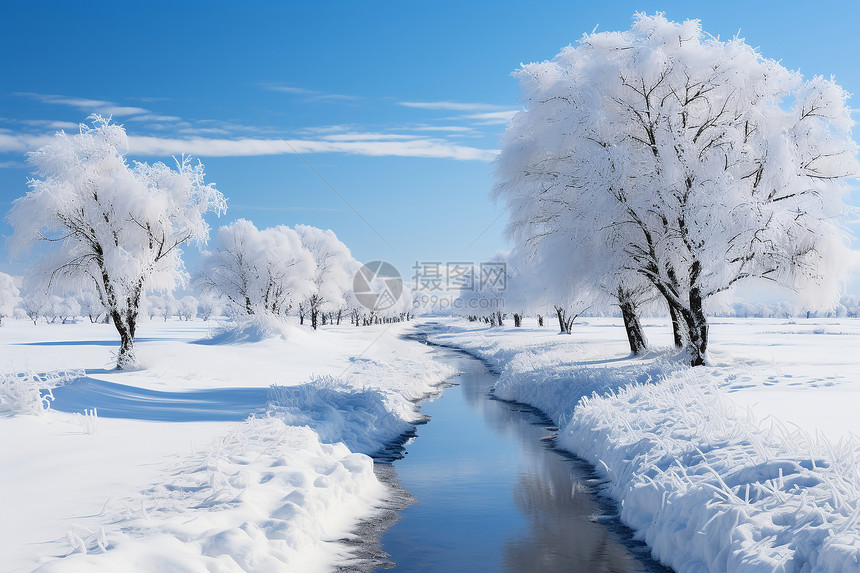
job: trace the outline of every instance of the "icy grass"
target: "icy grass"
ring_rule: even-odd
[[[54,398],[51,389],[68,383],[85,375],[82,370],[70,370],[68,371],[53,371],[45,373],[0,373],[0,416],[11,416],[19,414],[43,414],[50,409],[50,404]]]
[[[145,572],[154,571],[221,572],[330,571],[332,561],[348,561],[348,549],[332,541],[339,539],[385,495],[384,486],[375,478],[370,457],[350,452],[344,444],[323,444],[312,429],[292,426],[272,417],[264,419],[252,418],[218,442],[210,451],[199,453],[174,466],[166,480],[143,492],[138,499],[109,502],[103,513],[105,526],[93,531],[78,526],[68,533],[69,553],[66,558],[45,562],[37,571],[47,573],[88,570]]]
[[[348,373],[341,377],[323,376],[314,378],[308,383],[296,386],[271,386],[268,392],[267,416],[278,418],[291,425],[308,426],[317,432],[324,443],[344,442],[351,451],[372,455],[382,452],[390,443],[411,430],[413,424],[421,420],[415,401],[438,391],[438,385],[455,374],[455,370],[446,365],[427,359],[421,361],[397,359],[382,361],[363,358],[355,358]]]
[[[679,571],[810,572],[857,571],[860,567],[860,483],[857,443],[834,444],[785,427],[773,418],[759,423],[747,412],[738,411],[709,377],[698,370],[681,370],[656,384],[633,384],[604,396],[583,398],[558,438],[561,446],[589,460],[608,477],[610,494],[622,503],[621,518],[651,546],[655,557]]]
[[[855,440],[834,443],[785,426],[773,417],[760,421],[735,406],[725,393],[738,379],[767,378],[751,364],[691,369],[669,350],[637,358],[595,359],[595,349],[555,337],[513,332],[478,330],[462,324],[451,324],[430,338],[434,342],[463,349],[487,361],[501,373],[494,390],[496,397],[539,407],[560,426],[558,444],[592,463],[607,479],[607,491],[621,503],[621,519],[649,544],[656,558],[680,572],[860,572],[860,448]]]

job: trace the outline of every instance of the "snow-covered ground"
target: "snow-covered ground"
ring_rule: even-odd
[[[690,370],[673,351],[668,323],[646,319],[646,332],[655,348],[647,356],[631,358],[618,320],[589,318],[576,324],[572,335],[558,335],[557,325],[493,328],[458,320],[442,320],[432,341],[466,350],[490,362],[501,374],[495,389],[497,397],[533,404],[559,422],[559,444],[590,461],[608,477],[607,491],[621,502],[621,518],[653,547],[654,556],[679,571],[860,571],[860,476],[856,435],[860,435],[860,320],[823,320],[713,319],[711,331],[711,366]]]
[[[360,519],[369,516],[386,492],[373,473],[370,455],[395,438],[419,417],[411,401],[428,394],[453,371],[432,361],[425,346],[399,338],[411,328],[409,324],[327,327],[317,333],[295,326],[265,337],[258,326],[211,334],[212,322],[151,321],[139,325],[137,349],[144,368],[126,372],[111,370],[117,343],[112,326],[86,324],[52,325],[6,320],[0,330],[0,453],[0,550],[3,571],[90,571],[232,571],[329,570],[334,563],[350,558],[347,549],[337,543]],[[42,411],[34,386],[52,386],[55,399],[49,411]],[[44,373],[57,370],[67,372],[46,382]],[[81,415],[94,407],[99,415]]]

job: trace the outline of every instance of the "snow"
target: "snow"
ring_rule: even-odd
[[[325,327],[316,332],[290,324],[274,329],[245,324],[235,328],[199,321],[142,321],[136,343],[142,367],[131,371],[110,370],[118,343],[113,326],[96,324],[45,324],[6,319],[0,329],[1,402],[5,404],[0,433],[16,438],[0,440],[0,493],[6,518],[0,521],[0,551],[5,571],[44,571],[265,571],[284,570],[325,571],[349,558],[349,550],[336,542],[378,507],[387,490],[376,479],[369,456],[420,420],[413,401],[437,391],[436,386],[455,372],[432,361],[430,348],[402,338],[411,324]],[[56,384],[50,410],[33,401],[33,387]],[[11,395],[30,398],[12,402]]]
[[[350,549],[337,542],[376,510],[388,492],[373,474],[370,457],[423,419],[414,402],[432,393],[453,371],[433,361],[430,348],[403,338],[415,325],[327,326],[316,332],[293,324],[267,322],[232,325],[198,321],[144,321],[136,343],[143,368],[130,371],[109,370],[117,343],[112,326],[86,323],[33,325],[30,321],[6,320],[0,330],[0,432],[15,439],[0,440],[0,495],[7,518],[0,522],[0,552],[9,571],[272,571],[281,570],[326,571],[351,559]],[[631,358],[619,319],[589,318],[576,321],[572,335],[558,335],[556,325],[489,328],[457,319],[431,319],[418,324],[437,343],[458,347],[482,358],[501,374],[494,390],[499,398],[529,403],[545,411],[559,426],[558,444],[592,463],[605,478],[605,492],[619,501],[622,520],[650,545],[656,557],[679,571],[860,571],[860,477],[856,468],[860,358],[854,353],[860,322],[853,319],[713,319],[709,365],[691,370],[673,347],[655,347],[642,356]],[[671,342],[671,330],[664,320],[642,321],[651,343]],[[53,385],[51,402],[33,390]]]
[[[542,409],[560,425],[558,444],[592,463],[607,478],[606,491],[621,503],[621,519],[651,546],[655,557],[679,571],[860,571],[860,474],[856,465],[860,424],[857,414],[860,362],[853,348],[860,326],[857,320],[715,319],[709,366],[690,369],[673,348],[658,348],[641,357],[630,357],[619,320],[590,318],[574,325],[573,336],[557,335],[557,327],[483,328],[464,321],[443,321],[432,342],[459,347],[488,361],[501,374],[494,391],[497,397],[527,403]],[[644,326],[651,341],[672,341],[668,324],[649,319]]]

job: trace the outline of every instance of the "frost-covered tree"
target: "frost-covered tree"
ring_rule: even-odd
[[[103,317],[107,317],[106,310],[101,299],[96,291],[90,288],[83,290],[76,294],[76,298],[81,310],[81,315],[87,317],[91,323],[95,323],[101,321]]]
[[[187,321],[197,319],[199,304],[197,298],[191,295],[187,295],[178,301],[177,302],[177,309],[180,319]]]
[[[31,275],[24,276],[21,292],[20,308],[33,323],[37,324],[38,319],[44,317],[46,309],[49,303],[49,294],[45,289],[33,284],[34,281]]]
[[[333,231],[321,229],[305,225],[297,225],[295,229],[301,239],[301,243],[311,254],[316,265],[315,271],[312,276],[314,288],[303,301],[301,312],[306,312],[310,317],[313,329],[318,329],[321,312],[337,311],[346,305],[346,294],[351,289],[354,275],[360,266],[344,243],[339,240]]]
[[[43,315],[49,323],[53,324],[59,322],[62,324],[73,322],[76,317],[81,315],[81,307],[74,293],[67,293],[63,296],[55,295],[49,295],[47,299],[47,304],[43,309]]]
[[[212,316],[217,316],[223,309],[219,299],[215,296],[209,293],[204,293],[198,297],[198,317],[207,322]]]
[[[175,171],[162,163],[127,163],[125,156],[127,137],[123,127],[99,116],[92,116],[92,127],[82,125],[78,134],[57,133],[54,141],[29,155],[29,161],[36,171],[36,177],[29,181],[30,191],[14,202],[8,218],[14,229],[13,249],[19,251],[40,239],[55,243],[57,248],[38,263],[33,271],[45,284],[76,288],[92,284],[101,297],[121,340],[116,367],[121,369],[135,364],[134,338],[142,295],[149,289],[171,290],[186,279],[180,248],[186,242],[202,243],[208,239],[209,227],[203,216],[209,212],[222,213],[226,208],[225,198],[213,185],[204,183],[203,165],[186,158],[178,159]]]
[[[0,273],[0,324],[2,324],[2,319],[6,317],[13,316],[14,312],[20,301],[20,294],[19,290],[14,283],[14,279],[9,275],[4,273]]]
[[[704,364],[708,343],[706,300],[745,279],[766,279],[833,299],[837,293],[839,261],[846,249],[845,233],[840,223],[845,187],[842,180],[858,173],[846,92],[831,80],[819,77],[808,80],[759,54],[739,37],[725,42],[704,34],[698,21],[670,22],[665,17],[637,14],[631,31],[594,33],[560,52],[553,61],[526,65],[517,74],[522,82],[527,109],[514,118],[503,143],[498,192],[513,208],[512,226],[524,244],[550,233],[565,235],[570,252],[586,249],[593,264],[619,279],[617,287],[627,288],[630,276],[644,278],[664,297],[674,321],[677,340],[686,344],[692,365]]]
[[[201,290],[211,295],[224,297],[230,304],[234,312],[247,315],[266,314],[284,317],[297,301],[303,300],[315,290],[313,278],[316,267],[312,254],[304,247],[298,234],[287,226],[258,230],[251,221],[238,220],[219,229],[212,250],[204,255],[198,280]]]
[[[151,295],[147,297],[146,304],[147,315],[151,319],[157,316],[161,318],[165,322],[174,316],[178,311],[178,302],[173,295],[169,293],[161,295]]]
[[[20,302],[20,291],[15,285],[13,277],[4,273],[0,273],[0,324],[2,324],[2,319],[13,315],[16,308]]]

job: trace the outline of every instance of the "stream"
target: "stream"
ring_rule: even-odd
[[[404,444],[403,458],[393,462],[393,469],[380,461],[378,473],[392,472],[386,479],[396,483],[415,499],[413,504],[399,510],[399,520],[390,519],[378,540],[382,551],[388,554],[386,563],[377,562],[377,568],[394,568],[401,571],[620,572],[670,571],[651,559],[646,545],[632,539],[632,531],[619,523],[617,503],[598,493],[601,481],[587,463],[555,447],[555,426],[539,411],[527,406],[493,399],[491,389],[498,376],[478,359],[456,350],[436,347],[437,358],[462,372],[440,396],[422,403],[422,412],[429,417],[429,423],[417,427],[416,435]]]

